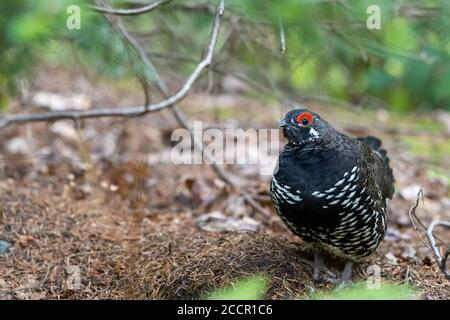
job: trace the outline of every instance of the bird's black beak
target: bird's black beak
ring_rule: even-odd
[[[287,127],[289,124],[285,119],[283,119],[279,122],[278,126],[281,128]]]

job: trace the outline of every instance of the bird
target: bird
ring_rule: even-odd
[[[354,263],[360,261],[375,251],[386,234],[387,226],[387,203],[394,193],[394,178],[386,150],[381,148],[382,141],[374,136],[360,137],[351,137],[337,130],[319,115],[307,109],[295,109],[288,112],[279,124],[287,143],[279,156],[277,165],[271,179],[270,190],[271,199],[277,213],[288,229],[304,241],[311,244],[315,250],[314,259],[312,264],[314,280],[319,281],[321,272],[329,274],[328,281],[334,275],[324,264],[324,252],[343,258],[346,262],[340,278],[333,277],[335,281],[344,284],[350,281]]]

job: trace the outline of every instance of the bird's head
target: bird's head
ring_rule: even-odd
[[[288,140],[288,144],[300,145],[321,140],[322,141],[328,137],[333,129],[330,125],[317,114],[306,109],[295,109],[288,112],[278,125],[283,129],[283,134]]]

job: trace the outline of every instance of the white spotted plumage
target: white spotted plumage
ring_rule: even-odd
[[[369,254],[380,243],[386,228],[386,198],[390,197],[390,184],[394,181],[387,171],[388,167],[386,152],[378,152],[381,142],[375,138],[367,138],[367,144],[339,133],[326,122],[321,122],[321,117],[306,110],[291,110],[282,121],[283,133],[289,142],[280,156],[279,169],[272,180],[271,193],[275,208],[288,227],[306,241],[332,247],[348,257],[358,258]],[[371,150],[379,154],[374,156]]]

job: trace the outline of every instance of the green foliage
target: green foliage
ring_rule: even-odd
[[[317,292],[309,296],[299,298],[318,300],[398,300],[413,299],[417,298],[417,292],[413,287],[405,285],[395,284],[387,282],[381,282],[379,287],[368,287],[366,282],[360,282],[347,285],[334,290],[328,290]],[[255,300],[264,298],[268,288],[267,284],[268,280],[262,276],[256,275],[241,279],[226,288],[216,290],[205,297],[206,299],[219,300]]]
[[[311,296],[311,299],[318,300],[404,300],[416,298],[416,294],[414,289],[408,286],[395,284],[382,283],[379,288],[368,288],[366,282],[361,282],[350,285],[331,292],[328,291],[317,293]]]
[[[332,96],[350,100],[355,96],[357,102],[362,95],[369,95],[382,100],[394,110],[404,111],[419,107],[426,108],[450,108],[450,89],[448,84],[450,79],[450,52],[448,43],[450,18],[448,1],[398,1],[384,0],[372,1],[351,0],[341,4],[330,1],[305,1],[283,0],[271,3],[267,1],[262,5],[250,0],[235,0],[233,2],[243,14],[272,24],[276,33],[280,19],[285,29],[287,43],[287,59],[291,64],[284,68],[292,74],[291,84],[302,92],[315,93],[325,92]],[[375,4],[381,8],[381,30],[370,30],[366,27],[367,7]],[[295,59],[304,61],[301,66],[294,67]]]
[[[15,1],[0,1],[0,108],[6,105],[8,95],[15,90],[15,79],[22,75],[24,71],[28,70],[40,62],[39,58],[40,54],[37,48],[44,45],[48,39],[61,35],[66,29],[66,7],[72,4],[77,4],[81,5],[82,0],[50,0],[44,1],[22,0]]]
[[[239,280],[226,288],[217,290],[210,294],[205,297],[206,299],[213,300],[256,300],[263,299],[265,294],[267,290],[267,281],[264,277],[258,276],[252,276]]]
[[[129,46],[124,42],[118,33],[112,31],[110,26],[102,15],[94,12],[86,7],[87,0],[48,0],[44,1],[24,0],[16,1],[0,1],[0,109],[8,103],[8,96],[15,93],[17,79],[29,75],[28,72],[41,63],[49,62],[71,68],[77,68],[80,64],[101,74],[112,77],[125,77],[136,74],[145,75],[145,68],[133,57],[133,53]],[[66,9],[72,5],[78,5],[81,10],[81,29],[68,29],[66,24],[69,14]]]
[[[358,103],[362,97],[372,97],[394,110],[407,111],[419,108],[428,109],[443,108],[450,109],[450,3],[446,0],[350,0],[343,2],[311,0],[281,0],[275,1],[227,0],[227,14],[241,16],[238,32],[233,32],[225,44],[223,35],[231,25],[225,22],[216,58],[228,69],[246,73],[257,82],[263,83],[262,71],[289,92],[294,92],[298,95],[325,95]],[[71,67],[80,65],[101,74],[115,78],[126,78],[136,74],[152,80],[155,74],[143,66],[117,32],[113,32],[103,16],[88,9],[85,5],[88,0],[0,1],[0,106],[6,104],[6,98],[12,91],[17,78],[45,59]],[[122,19],[128,29],[138,33],[159,30],[160,35],[140,39],[149,51],[162,53],[163,58],[152,60],[156,65],[183,74],[190,72],[194,65],[187,63],[176,63],[164,58],[165,54],[175,54],[198,60],[209,35],[212,17],[210,13],[203,11],[186,12],[175,7],[181,3],[175,1],[155,12]],[[82,10],[82,30],[70,30],[66,29],[67,5],[78,4]],[[381,10],[381,30],[369,30],[366,26],[368,5],[378,5]],[[273,54],[280,51],[280,22],[285,32],[286,52],[284,56]],[[185,0],[183,4],[218,4],[215,0]],[[116,0],[111,3],[120,8],[130,6],[127,0]]]

